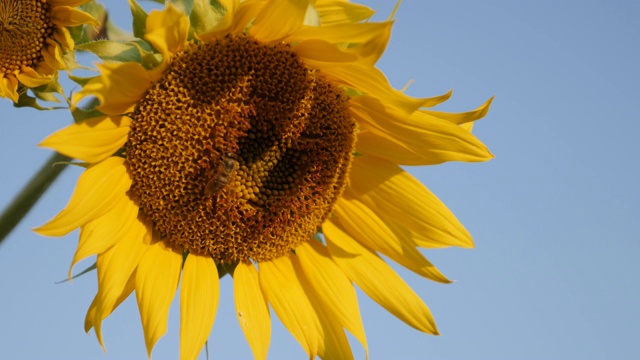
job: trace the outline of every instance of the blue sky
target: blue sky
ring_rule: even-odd
[[[447,249],[424,252],[455,284],[434,284],[398,267],[399,272],[432,309],[442,335],[434,338],[409,328],[360,293],[361,310],[369,342],[371,359],[422,359],[445,360],[482,359],[640,359],[640,348],[635,344],[640,333],[639,238],[640,203],[638,159],[640,147],[636,137],[640,129],[640,46],[640,5],[631,1],[407,1],[400,6],[391,42],[379,65],[396,88],[414,79],[408,91],[413,96],[432,96],[454,89],[453,98],[438,109],[449,111],[471,110],[495,94],[492,110],[473,130],[490,148],[497,158],[481,164],[452,163],[433,167],[407,168],[452,209],[475,237],[475,250]],[[80,171],[69,168],[0,249],[0,358],[145,359],[144,341],[134,298],[129,299],[103,324],[107,351],[104,355],[92,333],[85,335],[82,321],[96,289],[95,275],[82,276],[71,284],[53,284],[64,278],[77,243],[77,232],[63,238],[43,238],[29,231],[50,218],[65,205]],[[45,112],[13,109],[8,100],[0,101],[0,207],[5,205],[50,153],[35,146],[48,134],[70,122],[65,111]],[[224,279],[217,319],[210,338],[209,351],[212,359],[248,359],[251,355],[233,314],[230,279]],[[278,321],[274,321],[270,359],[302,359],[305,353]],[[178,306],[173,306],[168,333],[156,346],[153,359],[176,359],[178,350]],[[380,0],[364,2],[379,11],[378,20],[388,17],[394,3]],[[128,28],[126,1],[113,6],[115,22]],[[364,354],[355,340],[352,345],[358,359]],[[93,262],[83,261],[77,270]]]

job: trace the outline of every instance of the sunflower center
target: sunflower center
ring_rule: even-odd
[[[50,6],[45,0],[1,0],[0,5],[0,74],[8,75],[26,66],[30,67],[43,60],[42,51],[47,39],[53,34],[53,25],[51,21]]]
[[[341,89],[330,83],[317,71],[307,68],[287,44],[267,45],[245,36],[228,36],[210,44],[191,45],[173,58],[171,66],[139,103],[133,114],[126,154],[133,180],[132,195],[140,204],[141,209],[167,241],[195,253],[209,255],[222,264],[248,260],[265,261],[283,255],[310,238],[329,214],[333,204],[343,189],[350,164],[355,140],[355,124],[348,111],[348,98]]]

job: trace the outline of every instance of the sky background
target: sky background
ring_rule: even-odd
[[[416,96],[435,96],[454,88],[453,98],[438,108],[447,111],[473,110],[491,96],[496,95],[489,116],[477,123],[474,132],[497,157],[487,163],[457,163],[408,169],[446,203],[472,233],[477,247],[473,250],[445,249],[423,252],[456,283],[448,285],[433,283],[396,266],[400,274],[432,309],[442,336],[428,336],[407,326],[359,292],[359,299],[372,359],[422,359],[445,360],[488,359],[640,359],[640,288],[639,193],[640,73],[640,3],[633,1],[404,1],[396,14],[397,21],[387,51],[378,65],[397,89],[414,79],[407,93]],[[131,297],[102,324],[108,354],[103,354],[92,332],[87,336],[83,330],[84,315],[96,291],[95,272],[67,284],[54,284],[65,277],[77,243],[77,231],[64,238],[42,238],[29,230],[53,217],[67,202],[80,171],[71,168],[66,171],[0,248],[0,359],[145,359],[145,348],[135,297]],[[51,153],[35,146],[48,134],[70,123],[66,111],[15,110],[7,99],[0,99],[0,207],[6,205]],[[252,356],[234,316],[230,278],[222,280],[219,310],[209,341],[210,359],[248,359]],[[270,359],[304,359],[304,351],[278,321],[274,320]],[[170,312],[169,331],[155,346],[153,359],[177,359],[179,322],[177,301]],[[129,30],[128,8],[125,1],[106,1],[117,24]],[[387,19],[394,1],[363,1],[379,11],[375,19]],[[359,343],[351,341],[357,359],[365,357]],[[77,272],[94,262],[87,259],[76,266]]]

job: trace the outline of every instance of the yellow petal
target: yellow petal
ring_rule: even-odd
[[[146,225],[141,222],[136,222],[128,234],[109,250],[97,256],[98,292],[96,296],[96,304],[93,313],[93,319],[85,319],[85,325],[93,326],[100,343],[104,347],[101,334],[101,322],[114,311],[117,306],[121,303],[123,296],[126,298],[130,292],[128,287],[131,277],[135,276],[134,272],[145,252],[148,250],[150,241],[150,232]]]
[[[96,294],[89,308],[85,317],[84,330],[88,333],[95,325],[95,334],[103,350],[106,351],[101,331],[101,321],[120,305],[133,291],[135,287],[135,270],[130,276],[123,288],[123,289],[110,310],[108,310],[102,307],[102,311],[106,313],[103,318],[98,318],[98,323],[95,323],[96,319],[96,314],[98,310],[98,305],[100,301],[100,293]]]
[[[322,331],[323,336],[320,340],[324,345],[320,347],[318,355],[321,359],[343,359],[348,360],[353,359],[353,356],[350,345],[343,328],[338,320],[332,316],[329,308],[317,297],[313,291],[313,285],[303,277],[298,278],[303,289],[310,295],[308,297],[313,307],[314,313],[318,318]],[[302,271],[299,266],[295,266],[296,271]]]
[[[306,42],[312,40],[319,41],[323,41],[339,45],[343,47],[342,52],[348,52],[358,57],[360,65],[373,66],[384,52],[389,40],[393,23],[391,22],[381,22],[377,23],[351,24],[344,24],[333,26],[305,26],[300,30],[292,34],[287,38],[287,42],[301,42],[292,49],[304,57],[313,60],[325,62],[331,62],[336,61],[327,55],[337,50],[325,47],[322,51],[318,49],[314,52],[307,51],[304,55],[296,48]],[[343,46],[348,43],[348,47]]]
[[[451,246],[472,247],[473,243],[470,235],[449,209],[421,183],[395,164],[386,161],[372,156],[360,156],[354,158],[350,175],[350,187],[345,190],[374,212],[388,225],[392,220],[420,236],[413,239],[420,247],[436,247]]]
[[[311,40],[302,41],[291,49],[301,57],[307,59],[312,59],[327,62],[353,62],[359,59],[356,53],[348,50],[339,48],[327,41],[316,39],[309,39]]]
[[[359,340],[368,355],[368,346],[361,318],[355,290],[349,279],[333,261],[326,247],[314,240],[302,244],[296,248],[295,264],[301,268],[307,283],[312,289],[313,293],[309,295],[309,299],[318,299],[330,317],[353,334]]]
[[[126,143],[131,121],[128,117],[118,116],[109,116],[90,119],[70,125],[54,133],[41,142],[39,145],[48,148],[53,149],[62,154],[90,163],[94,163],[102,161],[112,155]]]
[[[315,311],[300,284],[295,272],[289,254],[270,261],[260,262],[259,267],[259,279],[262,291],[283,324],[306,351],[311,360],[324,350],[322,327]]]
[[[377,68],[370,66],[365,66],[354,63],[342,63],[338,65],[334,63],[311,60],[307,60],[304,62],[311,67],[322,70],[325,75],[336,84],[341,84],[373,97],[380,99],[384,99],[385,103],[389,104],[399,110],[409,114],[421,107],[429,106],[434,100],[434,98],[416,98],[410,97],[399,91],[392,88],[389,83],[385,75]]]
[[[58,215],[41,227],[34,229],[37,233],[47,236],[62,236],[98,217],[102,216],[115,206],[126,194],[132,183],[124,163],[124,159],[117,157],[112,157],[90,167],[81,175],[77,183],[76,188],[68,204]]]
[[[75,264],[89,256],[100,254],[106,251],[120,241],[126,238],[129,234],[136,222],[140,222],[137,217],[139,208],[128,196],[123,196],[113,208],[104,215],[82,226],[80,234],[78,246],[73,258],[68,274],[70,280],[72,276],[72,271]]]
[[[23,84],[28,87],[33,88],[50,83],[54,80],[54,76],[41,74],[32,68],[23,66],[20,72],[16,73],[16,78]]]
[[[429,110],[425,109],[419,110],[417,114],[414,115],[416,121],[426,121],[430,117],[434,117],[447,120],[457,124],[463,124],[475,121],[484,117],[488,112],[494,97],[492,97],[475,110],[467,112],[457,113],[452,113]]]
[[[17,91],[18,85],[18,81],[15,76],[11,75],[7,77],[3,76],[0,76],[0,94],[4,97],[10,98],[14,102],[18,102],[18,95]]]
[[[55,27],[54,30],[54,39],[59,43],[60,43],[63,48],[67,50],[73,50],[75,46],[75,44],[73,38],[72,38],[70,33],[66,27]]]
[[[236,313],[240,326],[252,350],[255,360],[266,359],[268,353],[271,336],[271,321],[269,311],[268,304],[261,290],[257,272],[253,264],[249,263],[239,262],[233,274],[234,284],[234,298]]]
[[[359,244],[340,229],[329,222],[325,222],[322,227],[327,240],[327,246],[333,259],[349,278],[357,284],[367,295],[405,323],[421,331],[432,334],[438,334],[431,312],[424,303],[402,279],[398,274],[394,271],[377,255]]]
[[[189,20],[187,16],[176,8],[173,4],[169,3],[162,11],[151,11],[146,22],[146,32],[144,38],[163,54],[165,61],[171,56],[184,49],[186,43],[189,27]]]
[[[207,340],[214,323],[220,293],[218,271],[215,263],[210,256],[201,256],[189,254],[184,264],[180,296],[180,314],[181,318],[180,333],[180,360],[195,360]]]
[[[65,6],[76,7],[84,4],[92,0],[47,0],[47,4],[48,3],[53,7],[61,6]]]
[[[252,36],[261,41],[269,43],[278,41],[283,39],[303,26],[305,15],[309,6],[309,0],[283,0],[272,2],[262,10],[255,19],[252,26],[249,31]]]
[[[211,42],[217,37],[229,33],[235,33],[229,29],[234,22],[235,18],[236,11],[239,6],[239,0],[221,0],[217,2],[222,6],[225,11],[224,15],[214,27],[196,35],[197,38],[205,42]],[[203,5],[209,6],[208,2]],[[194,3],[194,7],[199,4]]]
[[[364,43],[374,40],[380,41],[379,37],[390,30],[393,24],[392,22],[376,22],[374,23],[352,24],[343,24],[332,26],[324,26],[320,27],[314,26],[305,26],[287,37],[287,41],[301,41],[313,39],[317,39],[336,44],[337,43],[357,44]]]
[[[64,52],[61,46],[57,42],[52,39],[47,39],[45,49],[43,49],[42,54],[47,65],[53,69],[60,70],[65,68],[64,56]]]
[[[145,337],[145,341],[148,357],[151,358],[152,349],[157,340],[165,334],[167,330],[169,308],[174,297],[178,285],[182,260],[182,254],[166,246],[163,240],[154,239],[155,243],[152,244],[142,258],[136,271],[135,287],[137,301]]]
[[[341,0],[331,0],[327,1],[316,1],[315,8],[321,18],[321,22],[323,26],[340,24],[345,23],[353,23],[367,19],[374,15],[375,11],[370,8],[363,5],[348,2]]]
[[[51,18],[54,24],[61,26],[70,27],[76,26],[84,24],[88,24],[98,26],[100,23],[89,14],[85,12],[81,11],[70,6],[56,6],[51,9]]]
[[[100,100],[101,105],[96,108],[106,115],[119,115],[133,110],[134,106],[143,96],[150,87],[152,82],[151,73],[146,70],[142,65],[132,62],[125,63],[99,63],[95,66],[101,71],[99,76],[91,80],[79,91],[72,95],[72,102],[75,107],[82,98],[90,95],[94,96]]]
[[[408,119],[406,115],[388,108],[381,104],[379,100],[366,96],[360,96],[352,99],[350,108],[362,129],[372,132],[358,139],[358,150],[363,153],[378,156],[398,164],[407,165],[427,165],[438,164],[449,161],[464,161],[471,162],[490,160],[493,156],[484,144],[468,131],[449,121],[443,119],[433,118],[418,120]]]
[[[415,243],[409,238],[399,239],[384,223],[376,214],[357,200],[341,198],[332,209],[336,217],[329,218],[331,222],[362,244],[369,248],[380,252],[405,267],[425,277],[438,282],[447,283],[451,282],[415,248]]]

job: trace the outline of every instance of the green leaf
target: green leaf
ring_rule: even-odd
[[[82,87],[83,87],[91,80],[97,77],[98,76],[86,77],[82,77],[76,76],[69,74],[69,79]]]
[[[30,107],[39,110],[50,110],[61,109],[65,107],[44,107],[39,104],[38,103],[36,98],[29,96],[26,92],[20,94],[18,100],[19,101],[13,104],[13,106],[18,108],[25,107]]]
[[[146,32],[146,20],[148,15],[144,9],[138,4],[136,0],[129,0],[129,4],[131,9],[131,11],[133,18],[133,32],[134,36],[140,39],[143,39]]]
[[[171,2],[174,6],[185,14],[190,14],[193,8],[194,4],[194,0],[167,0],[167,2]]]
[[[210,29],[216,25],[222,18],[222,14],[214,9],[214,7],[210,4],[209,0],[193,0],[193,8],[190,14],[190,20],[191,26],[196,34],[202,33]]]
[[[76,49],[81,50],[85,50],[93,53],[103,60],[108,60],[122,62],[136,62],[140,63],[142,60],[139,52],[137,46],[131,43],[123,43],[107,40],[99,40],[82,44],[76,46]]]
[[[83,107],[78,107],[74,108],[71,112],[73,118],[76,123],[80,122],[84,120],[101,116],[104,116],[104,114],[97,110],[95,107],[99,105],[99,100],[96,98],[92,98],[89,100],[89,104]]]

